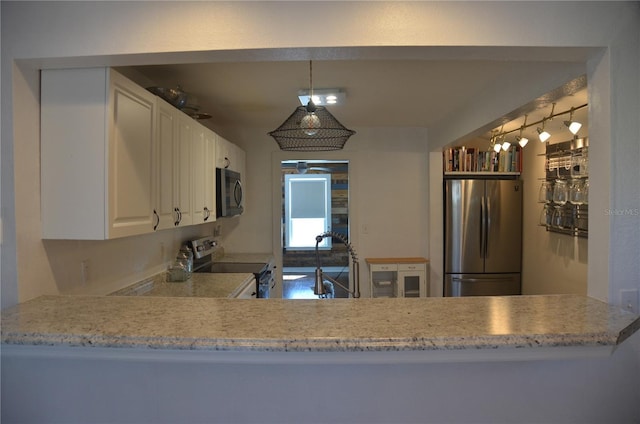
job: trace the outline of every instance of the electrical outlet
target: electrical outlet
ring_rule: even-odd
[[[361,234],[365,235],[368,234],[369,234],[369,225],[365,223],[361,224]]]
[[[640,312],[638,290],[636,289],[628,289],[626,290],[621,290],[620,295],[621,305],[624,310],[631,312],[635,314],[639,314]]]
[[[86,285],[89,279],[89,261],[90,260],[86,259],[81,261],[81,270],[80,268],[81,276],[81,283]]]

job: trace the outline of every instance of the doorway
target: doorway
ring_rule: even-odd
[[[314,299],[319,297],[313,293],[317,263],[315,237],[329,230],[349,238],[349,162],[329,160],[287,160],[281,162],[282,202],[281,218],[283,259],[283,299]],[[349,288],[349,253],[345,245],[339,240],[326,237],[318,244],[318,256],[323,272]],[[348,297],[347,291],[333,284],[333,292],[328,297],[344,298]]]

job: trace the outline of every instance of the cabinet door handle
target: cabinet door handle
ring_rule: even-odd
[[[156,220],[156,222],[153,227],[154,232],[158,227],[159,226],[160,220],[159,216],[155,208],[153,211],[154,216]]]
[[[207,221],[210,215],[209,209],[205,206],[204,209],[204,219],[202,220]]]
[[[175,207],[177,208],[174,208],[174,212],[176,213],[174,224],[174,226],[178,226],[180,222],[181,217],[180,214],[179,208]]]
[[[242,202],[243,196],[243,190],[241,182],[237,180],[236,179],[233,192],[234,200],[236,204],[236,206],[240,207]]]

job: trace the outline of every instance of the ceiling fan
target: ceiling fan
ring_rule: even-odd
[[[302,161],[296,162],[283,162],[282,165],[283,168],[294,168],[298,174],[304,174],[310,171],[320,171],[328,173],[332,172],[331,168],[319,166],[309,166],[308,162]]]

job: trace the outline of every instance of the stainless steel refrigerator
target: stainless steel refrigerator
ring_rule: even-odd
[[[513,295],[521,294],[522,234],[522,181],[513,179],[445,179],[444,184],[444,268],[445,272],[444,287],[444,296]]]

